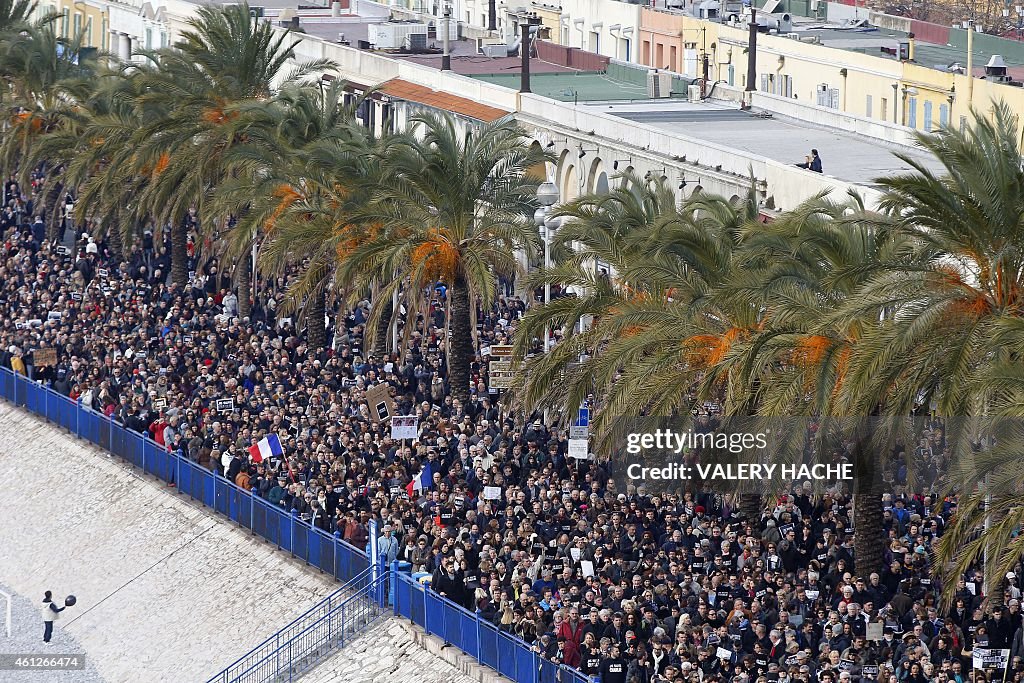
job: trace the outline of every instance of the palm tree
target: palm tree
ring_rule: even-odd
[[[522,352],[527,339],[548,325],[564,327],[567,340],[546,356],[528,361],[524,394],[528,407],[574,408],[590,392],[600,395],[601,409],[593,423],[596,432],[607,435],[607,428],[615,417],[687,414],[699,398],[721,398],[729,383],[714,370],[723,357],[757,325],[759,309],[717,296],[716,291],[726,282],[738,251],[742,226],[757,218],[757,206],[752,197],[735,205],[723,198],[702,193],[676,207],[670,191],[662,183],[644,184],[632,180],[608,199],[586,198],[561,210],[570,220],[565,230],[602,250],[614,267],[614,276],[594,282],[579,259],[537,275],[537,281],[573,282],[588,292],[585,296],[538,307],[525,319],[516,347]],[[580,334],[571,329],[584,312],[597,316],[592,326]],[[622,232],[608,231],[617,224]]]
[[[933,405],[940,415],[978,418],[1018,414],[1019,395],[1012,384],[998,379],[999,371],[1022,362],[1021,345],[1013,343],[1024,309],[1024,187],[1018,117],[1002,102],[988,115],[977,113],[968,131],[945,128],[933,135],[920,135],[917,142],[944,165],[942,176],[912,162],[913,172],[881,179],[884,195],[882,203],[897,231],[915,243],[912,262],[879,269],[868,281],[853,312],[884,309],[884,318],[859,343],[848,373],[846,391],[851,407],[882,406],[887,414],[909,415]],[[993,599],[1001,598],[1003,567],[1020,559],[1020,542],[995,545],[1007,539],[1006,526],[1024,521],[1024,508],[1012,508],[1009,495],[1019,455],[1007,460],[1005,448],[1018,435],[1004,436],[996,449],[971,456],[975,429],[964,428],[954,437],[956,454],[972,463],[961,482],[965,502],[940,547],[939,560],[962,570],[978,559],[986,547],[991,554],[985,572]],[[988,516],[993,531],[968,544],[971,533]],[[979,474],[989,474],[988,484],[975,487]],[[1000,506],[984,506],[985,496],[994,496]]]
[[[136,70],[132,76],[143,82],[137,107],[162,109],[163,114],[138,130],[135,140],[137,147],[136,168],[163,166],[162,172],[149,183],[139,199],[160,221],[172,224],[172,281],[183,286],[187,279],[185,218],[191,206],[197,209],[201,223],[208,226],[225,218],[212,211],[211,195],[227,176],[223,155],[233,146],[244,141],[246,122],[233,107],[245,101],[267,102],[272,94],[272,85],[279,78],[300,39],[291,37],[289,30],[278,35],[269,24],[251,16],[246,5],[219,8],[201,7],[175,47],[163,48],[149,55],[155,63]],[[301,78],[309,72],[330,67],[332,62],[320,60],[300,65],[288,78]]]
[[[46,181],[48,189],[44,202],[47,213],[47,235],[50,240],[58,238],[57,204],[62,197],[65,185],[62,175],[70,156],[70,148],[48,148],[48,154],[41,154],[38,148],[46,137],[61,129],[74,129],[81,114],[81,103],[88,98],[93,86],[94,63],[79,63],[82,38],[80,34],[68,39],[58,37],[51,23],[44,23],[26,27],[16,34],[7,34],[0,38],[0,75],[5,89],[10,91],[11,123],[4,131],[0,149],[0,167],[18,170],[23,184],[27,184],[29,174],[42,163],[46,164]]]
[[[368,182],[369,176],[365,161],[373,155],[367,144],[369,132],[355,124],[353,108],[340,105],[344,85],[337,81],[328,87],[290,86],[283,89],[269,104],[249,101],[233,108],[245,123],[246,141],[230,149],[224,158],[228,177],[215,194],[213,206],[218,213],[239,216],[230,234],[229,256],[240,257],[239,292],[250,292],[251,247],[267,237],[268,255],[260,261],[277,272],[316,256],[330,239],[329,235],[309,242],[308,230],[323,227],[341,220],[341,204],[350,201],[352,185]],[[313,348],[325,345],[324,313],[325,281],[330,262],[311,270],[324,275],[315,289],[290,292],[289,303],[309,300],[310,307],[304,316]],[[240,303],[248,304],[248,294],[240,297]],[[286,302],[284,312],[295,308]]]
[[[877,456],[888,433],[867,419],[849,419],[842,390],[858,340],[878,321],[879,310],[862,309],[853,317],[845,312],[867,280],[880,266],[894,264],[907,245],[907,238],[893,237],[884,216],[868,212],[859,197],[854,193],[844,202],[815,197],[771,224],[751,227],[744,233],[744,255],[725,287],[726,294],[765,310],[762,326],[721,363],[741,394],[746,393],[759,416],[776,417],[800,416],[821,419],[815,437],[820,453],[830,440],[853,440],[855,556],[857,573],[862,577],[883,568],[882,512],[882,459]],[[781,448],[772,455],[783,461],[789,454]],[[807,425],[797,420],[793,426],[801,431]]]
[[[448,341],[447,361],[452,395],[464,402],[469,398],[469,365],[475,353],[472,335],[475,302],[487,307],[494,301],[497,277],[518,272],[517,251],[534,252],[539,238],[531,217],[537,181],[530,173],[531,167],[548,160],[548,156],[529,147],[519,126],[510,117],[462,131],[452,115],[422,114],[411,119],[421,136],[396,146],[382,162],[382,172],[390,179],[379,190],[359,222],[381,225],[375,237],[352,252],[345,268],[356,267],[385,284],[376,295],[380,301],[398,292],[404,300],[411,321],[423,308],[422,292],[442,281],[447,287],[451,325]]]
[[[0,0],[0,35],[17,34],[31,26],[31,17],[37,8],[37,2],[30,0]]]
[[[639,292],[620,278],[600,274],[595,264],[604,262],[611,273],[625,273],[648,261],[650,252],[647,238],[656,225],[678,216],[675,196],[664,183],[648,182],[630,172],[622,175],[620,184],[607,194],[590,194],[558,207],[552,216],[561,223],[551,242],[552,266],[535,270],[525,283],[530,290],[549,285],[563,287],[569,295],[555,298],[548,304],[531,307],[516,330],[514,356],[519,361],[531,354],[546,329],[564,331],[564,341],[529,359],[516,396],[517,403],[528,411],[545,408],[559,411],[580,403],[594,388],[595,377],[578,361],[606,345],[608,330],[599,324],[618,314]]]

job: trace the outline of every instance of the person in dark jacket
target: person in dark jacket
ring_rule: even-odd
[[[464,604],[464,583],[462,570],[458,568],[453,557],[445,557],[440,565],[435,571],[432,577],[431,588],[437,593],[460,605]]]

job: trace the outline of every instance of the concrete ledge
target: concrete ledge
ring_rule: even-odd
[[[464,653],[456,647],[451,645],[446,646],[443,640],[436,636],[428,634],[403,618],[395,618],[397,622],[409,633],[416,645],[451,665],[467,676],[480,683],[515,683],[509,679],[502,676],[490,668],[480,664],[472,657]]]

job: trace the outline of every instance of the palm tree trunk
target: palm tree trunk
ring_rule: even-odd
[[[183,221],[172,222],[171,237],[171,283],[183,288],[188,284],[187,232]]]
[[[322,288],[318,287],[311,293],[307,304],[306,319],[307,334],[309,346],[318,353],[322,351],[326,345],[325,306],[325,293]]]
[[[111,252],[119,261],[123,259],[124,251],[124,247],[121,233],[118,227],[114,227],[112,228],[108,228],[106,236],[106,242]]]
[[[451,329],[448,359],[450,393],[465,406],[469,399],[469,386],[470,364],[474,355],[471,324],[470,299],[467,283],[463,277],[457,277],[449,291],[450,301]]]
[[[858,576],[867,577],[873,572],[881,572],[883,568],[885,539],[882,528],[882,519],[883,515],[881,463],[874,459],[863,438],[858,440],[854,454],[854,489],[853,494],[854,516],[854,550],[855,568]]]
[[[370,353],[378,357],[387,352],[389,335],[394,314],[393,299],[389,296],[385,300],[379,301],[377,305],[382,307],[381,315],[377,323],[377,327],[375,331],[371,348]]]
[[[252,255],[251,250],[246,249],[238,265],[239,270],[237,280],[238,295],[239,315],[242,318],[250,317],[251,313],[252,295]]]
[[[755,525],[760,522],[760,518],[762,510],[762,498],[759,492],[745,492],[740,494],[739,510],[746,521]]]
[[[46,240],[51,243],[62,238],[62,229],[63,225],[60,219],[60,210],[58,204],[60,199],[63,195],[64,189],[63,183],[55,179],[51,179],[52,185],[47,193],[45,201],[45,206],[47,211],[46,232]]]

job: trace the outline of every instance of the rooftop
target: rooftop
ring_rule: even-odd
[[[606,58],[546,43],[540,45],[541,53],[531,58],[531,90],[537,94],[563,101],[603,101],[644,100],[648,98],[646,82],[648,67],[612,62]],[[521,59],[518,55],[491,57],[479,53],[474,40],[452,40],[449,45],[453,72],[518,90],[521,77]],[[301,26],[306,34],[330,41],[338,41],[343,36],[346,43],[353,47],[368,39],[370,25],[382,23],[385,18],[348,15],[337,17],[303,14]],[[428,51],[416,53],[385,50],[376,52],[439,70],[442,62],[440,38],[427,38]],[[681,95],[685,93],[688,80],[676,77],[672,89]]]
[[[392,79],[381,85],[379,90],[392,97],[425,105],[441,110],[448,111],[486,122],[494,121],[510,113],[502,109],[481,104],[469,99],[434,90],[423,86],[400,79]]]
[[[910,166],[894,156],[894,152],[902,152],[921,162],[928,168],[939,170],[939,162],[917,149],[887,143],[858,135],[776,115],[770,118],[764,118],[748,112],[709,103],[670,102],[659,101],[593,106],[599,111],[729,148],[785,163],[801,163],[812,148],[818,149],[822,160],[824,175],[855,184],[871,185],[877,177],[910,170]]]
[[[896,60],[900,43],[909,41],[909,34],[898,30],[872,27],[844,29],[834,25],[823,25],[817,22],[805,24],[801,22],[794,25],[794,32],[802,36],[817,36],[824,46]],[[976,40],[973,47],[974,70],[975,76],[985,76],[984,66],[994,54],[1001,54],[1007,65],[1009,74],[1019,81],[1024,74],[1024,55],[1019,44],[1014,41],[999,41],[1007,44],[1001,45],[991,40],[984,41]],[[915,41],[915,63],[921,66],[943,70],[954,64],[966,65],[967,57],[966,45],[943,44],[929,43],[917,37]]]
[[[870,26],[857,26],[852,22],[824,21],[818,18],[806,17],[791,13],[792,32],[801,38],[816,37],[825,46],[894,60],[898,59],[900,42],[907,42],[909,34],[900,30]],[[966,65],[966,53],[967,30],[921,23],[928,31],[916,34],[914,62],[921,66],[943,70],[956,63]],[[1007,73],[1016,80],[1024,80],[1024,42],[976,32],[973,46],[974,72],[976,76],[985,76],[984,66],[993,55],[1001,55],[1008,67]],[[663,6],[663,0],[656,0],[659,11],[694,16],[694,7],[700,4],[688,0],[683,7],[668,9]],[[862,12],[861,18],[867,19],[869,12]],[[934,42],[940,36],[945,42]]]

